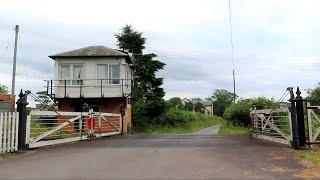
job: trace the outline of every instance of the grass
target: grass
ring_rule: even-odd
[[[313,163],[318,166],[320,166],[320,148],[318,148],[320,147],[309,150],[303,151],[299,151],[297,152],[299,156],[300,157],[305,159]]]
[[[190,133],[209,127],[219,124],[224,121],[223,120],[221,117],[213,116],[212,117],[203,119],[199,119],[194,121],[185,122],[187,123],[180,125],[175,126],[177,127],[161,127],[151,126],[148,128],[142,131],[143,132],[139,131],[139,133],[156,134],[185,134]],[[134,130],[133,128],[133,132],[138,132]]]
[[[320,147],[318,147],[310,150],[300,151],[293,151],[295,154],[301,158],[301,162],[300,163],[304,165],[305,168],[301,171],[298,173],[294,175],[297,177],[307,179],[320,179]]]
[[[250,131],[249,127],[245,127],[240,125],[235,125],[230,123],[224,122],[221,126],[219,132],[219,134],[249,134],[250,132]]]

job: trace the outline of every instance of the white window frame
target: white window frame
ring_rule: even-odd
[[[96,71],[95,75],[97,80],[96,83],[96,85],[101,85],[101,81],[98,77],[98,67],[99,65],[103,65],[108,68],[108,73],[106,78],[104,78],[108,80],[103,81],[102,85],[104,86],[107,85],[121,85],[121,65],[117,63],[110,63],[108,64],[96,64]],[[119,83],[113,83],[112,84],[113,80],[117,80],[116,79],[112,79],[112,78],[108,76],[111,74],[112,74],[111,66],[114,65],[118,65],[119,67]]]
[[[75,80],[78,80],[83,82],[84,76],[85,75],[84,72],[84,64],[78,63],[74,64],[62,63],[63,64],[59,64],[59,79],[60,85],[65,85],[65,80],[67,80],[67,84],[66,85],[69,86],[80,86],[80,84],[76,83],[78,84],[73,84],[74,79]],[[82,78],[78,79],[79,78],[73,78],[73,74],[74,66],[82,66]],[[62,66],[69,66],[70,68],[69,77],[71,78],[63,79],[61,77],[61,72]]]

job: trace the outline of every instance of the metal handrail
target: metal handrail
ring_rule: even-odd
[[[125,96],[124,91],[124,89],[129,90],[131,93],[131,88],[133,85],[132,79],[114,78],[109,78],[107,79],[67,79],[49,80],[45,80],[47,84],[47,94],[53,99],[55,99],[55,95],[53,91],[54,88],[59,87],[63,87],[64,89],[64,97],[67,97],[67,88],[79,88],[79,93],[80,91],[79,98],[83,97],[83,89],[88,87],[92,87],[96,88],[100,87],[100,93],[101,97],[104,97],[103,88],[115,87],[119,87],[120,85],[120,91],[123,96]],[[115,80],[119,81],[117,82],[119,83],[111,83]],[[73,84],[71,84],[75,81],[79,81],[77,83]],[[87,83],[90,82],[92,83]]]

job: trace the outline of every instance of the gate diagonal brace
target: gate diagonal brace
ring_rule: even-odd
[[[73,122],[81,117],[82,116],[79,116],[72,118],[56,127],[40,135],[31,141],[31,143],[34,143],[53,133],[54,133],[54,132],[59,130],[65,126],[66,126]]]
[[[111,121],[107,119],[103,116],[101,116],[104,121],[105,121],[114,128],[118,130],[119,131],[121,130],[115,126]]]
[[[286,139],[289,140],[291,139],[277,127],[272,123],[270,121],[271,114],[268,119],[266,121],[267,124],[275,130],[282,136]]]

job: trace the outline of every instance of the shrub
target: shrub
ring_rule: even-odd
[[[250,108],[254,105],[259,109],[263,109],[272,108],[276,106],[276,102],[272,99],[268,99],[264,97],[257,97],[259,98],[249,99],[242,99],[240,100],[236,103],[231,104],[230,106],[226,108],[223,115],[224,119],[230,122],[247,126],[250,124]]]

